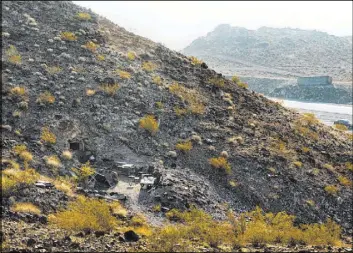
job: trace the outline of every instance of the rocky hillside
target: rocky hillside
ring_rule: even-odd
[[[147,243],[163,233],[159,232],[149,240],[145,221],[136,214],[143,214],[151,226],[159,226],[167,220],[165,213],[173,208],[186,211],[193,205],[219,219],[224,219],[227,210],[233,210],[237,216],[258,206],[267,212],[285,211],[297,217],[295,224],[302,223],[323,222],[330,217],[342,227],[344,234],[352,234],[352,192],[351,135],[323,125],[311,115],[300,115],[238,85],[208,67],[149,40],[133,34],[105,19],[70,2],[40,1],[36,2],[4,1],[2,11],[2,186],[3,193],[1,242],[4,248],[12,250],[49,251],[89,251],[152,250]],[[156,180],[148,190],[131,181],[139,178],[142,173],[150,173]],[[95,215],[99,214],[98,224],[111,211],[115,216],[91,229]],[[95,185],[91,188],[92,166],[97,173],[93,178],[104,185],[110,184],[110,189]],[[219,243],[211,241],[197,250],[213,251]],[[109,201],[110,209],[104,203],[77,197],[79,195]],[[118,208],[122,193],[126,196],[124,213]],[[118,224],[125,231],[100,232],[102,226],[110,231]],[[79,224],[86,228],[74,235],[66,230],[80,230]],[[82,225],[89,218],[88,228]],[[61,214],[67,207],[71,212]],[[127,175],[117,168],[128,170]],[[212,225],[214,236],[217,228]],[[191,238],[192,244],[199,242]]]
[[[283,28],[279,29],[275,28],[263,27],[256,30],[250,30],[239,27],[232,27],[229,25],[224,24],[218,26],[211,32],[206,35],[195,40],[187,47],[182,51],[187,55],[193,55],[200,58],[208,63],[214,69],[228,75],[232,75],[235,73],[240,76],[271,77],[290,77],[320,75],[327,75],[332,76],[334,81],[352,81],[352,38],[334,36],[323,32],[297,29]]]

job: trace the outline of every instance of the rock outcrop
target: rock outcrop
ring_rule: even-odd
[[[181,52],[198,57],[203,60],[212,68],[226,75],[233,75],[259,77],[276,77],[295,78],[301,76],[308,76],[327,75],[332,76],[334,81],[341,81],[352,82],[352,37],[341,37],[330,35],[324,32],[298,29],[262,27],[256,30],[250,30],[239,27],[232,27],[229,25],[224,24],[218,26],[211,32],[206,35],[195,40]]]

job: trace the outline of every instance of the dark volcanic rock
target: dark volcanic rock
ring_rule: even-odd
[[[136,242],[139,240],[139,236],[132,230],[128,230],[130,231],[126,231],[124,234],[125,241],[129,241]]]

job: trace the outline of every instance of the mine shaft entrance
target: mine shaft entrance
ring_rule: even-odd
[[[79,142],[69,142],[69,148],[74,151],[78,150],[82,150],[82,148]]]

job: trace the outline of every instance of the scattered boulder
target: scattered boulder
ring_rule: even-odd
[[[132,230],[128,230],[130,231],[126,231],[124,234],[124,237],[125,241],[130,242],[136,242],[140,239],[139,235],[138,235]]]

